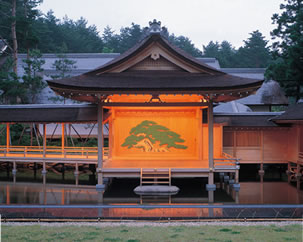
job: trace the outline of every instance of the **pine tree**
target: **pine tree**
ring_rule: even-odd
[[[244,41],[244,46],[239,48],[237,55],[238,62],[238,66],[240,67],[257,68],[263,68],[267,67],[271,60],[269,47],[267,47],[268,41],[266,41],[264,35],[263,37],[262,33],[257,30],[249,34],[252,35],[248,38],[249,39]]]
[[[19,103],[24,101],[26,92],[24,88],[22,83],[19,82],[19,78],[18,77],[12,70],[13,62],[12,58],[7,58],[5,62],[1,65],[0,74],[0,103],[3,104],[14,104]]]
[[[45,82],[43,80],[43,74],[42,76],[43,70],[42,66],[45,62],[45,60],[41,59],[42,55],[39,50],[36,49],[29,51],[28,59],[24,60],[24,64],[23,69],[24,67],[25,74],[22,78],[24,82],[23,83],[23,84],[27,91],[27,95],[29,99],[29,103],[33,103],[31,104],[37,103],[38,99],[38,96],[43,89],[47,86]]]
[[[210,41],[207,46],[204,46],[203,44],[203,56],[206,57],[215,58],[219,59],[220,53],[220,44],[217,42]]]
[[[274,14],[272,18],[273,22],[277,27],[270,33],[275,41],[272,46],[274,62],[270,65],[266,71],[266,75],[267,79],[273,79],[279,82],[284,89],[287,96],[292,97],[297,101],[303,97],[303,24],[303,0],[285,0],[286,4],[280,4],[281,14]]]

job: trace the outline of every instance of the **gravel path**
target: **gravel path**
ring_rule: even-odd
[[[254,222],[236,222],[224,221],[190,222],[155,222],[132,221],[128,222],[71,222],[60,222],[62,223],[54,222],[49,223],[45,222],[2,222],[2,225],[15,226],[28,226],[32,225],[49,226],[53,227],[72,226],[83,226],[106,227],[115,227],[122,226],[137,227],[152,226],[156,227],[159,226],[163,227],[174,226],[268,226],[272,225],[279,226],[284,226],[298,224],[303,227],[303,221],[288,221]]]

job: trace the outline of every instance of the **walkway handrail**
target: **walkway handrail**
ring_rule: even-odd
[[[221,168],[225,167],[237,169],[238,164],[239,166],[239,161],[240,159],[233,157],[230,155],[226,153],[222,152],[222,157],[220,158],[214,158],[214,167],[217,168]]]
[[[77,158],[84,159],[90,158],[97,159],[98,151],[97,147],[69,147],[51,146],[47,146],[45,156],[43,156],[43,146],[0,146],[0,157],[14,157],[14,155],[17,157],[38,157],[47,158],[51,156],[56,156],[60,157],[61,156],[65,158],[70,157],[68,158],[73,158],[75,155]],[[105,157],[108,156],[108,147],[103,147],[103,154]]]

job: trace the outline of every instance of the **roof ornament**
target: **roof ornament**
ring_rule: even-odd
[[[155,18],[154,20],[149,22],[149,27],[145,27],[143,30],[143,34],[141,40],[145,38],[150,35],[157,34],[159,34],[163,37],[167,39],[168,39],[169,34],[167,28],[165,27],[161,27],[161,21],[157,21]]]
[[[154,20],[149,22],[150,27],[149,30],[150,33],[160,33],[162,29],[161,28],[161,21],[157,21],[155,18]]]

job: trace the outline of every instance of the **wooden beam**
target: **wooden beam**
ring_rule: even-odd
[[[182,102],[166,103],[156,102],[144,103],[126,102],[107,102],[101,104],[105,107],[118,107],[116,106],[123,107],[201,107],[208,106],[208,104],[203,102]]]

